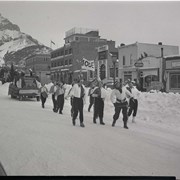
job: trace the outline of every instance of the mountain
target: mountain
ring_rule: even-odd
[[[11,22],[6,18],[4,18],[0,13],[0,65],[4,64],[5,63],[9,64],[12,62],[15,64],[21,64],[21,65],[25,64],[25,59],[30,56],[34,54],[41,53],[50,53],[51,49],[48,47],[47,47],[29,35],[22,32],[20,30],[19,26]]]

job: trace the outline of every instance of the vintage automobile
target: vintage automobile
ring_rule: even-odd
[[[40,90],[37,85],[37,81],[36,81],[35,77],[29,76],[25,76],[20,78],[20,84],[21,82],[20,88],[17,84],[17,82],[12,82],[9,86],[8,95],[11,95],[11,98],[18,98],[20,101],[26,98],[36,98],[38,102],[39,100],[40,102]]]

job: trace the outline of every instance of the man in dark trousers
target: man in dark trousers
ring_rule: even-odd
[[[53,84],[50,89],[49,93],[53,94],[52,95],[53,106],[53,110],[55,113],[57,106],[57,102],[55,98],[55,93],[57,89],[56,84],[56,83],[54,80]]]
[[[104,106],[104,102],[106,95],[106,91],[103,87],[103,84],[100,80],[97,84],[97,87],[95,87],[93,92],[92,93],[92,97],[94,97],[94,108],[93,123],[97,124],[96,123],[96,120],[99,116],[100,122],[101,125],[105,125],[105,123],[103,122]]]
[[[57,98],[57,106],[56,111],[57,113],[59,109],[59,114],[62,114],[62,112],[64,105],[64,100],[65,88],[63,83],[61,82],[59,82],[57,88],[55,95]]]
[[[89,113],[92,106],[94,103],[94,97],[92,95],[93,92],[95,87],[93,82],[92,84],[91,82],[91,86],[88,93],[89,97],[89,104],[90,102],[88,109],[88,111]]]
[[[78,115],[79,112],[80,125],[81,127],[85,127],[84,122],[83,124],[84,119],[83,114],[83,109],[85,102],[85,89],[83,85],[83,80],[81,80],[79,79],[77,83],[73,85],[71,92],[70,91],[70,96],[74,97],[73,98],[73,105],[74,109],[72,121],[72,122],[75,127],[75,121]]]
[[[126,98],[128,97],[129,98],[133,98],[132,94],[125,88],[127,87],[122,87],[122,86],[118,81],[115,85],[115,87],[111,94],[111,100],[114,105],[115,109],[115,113],[113,117],[113,121],[112,126],[114,127],[116,122],[119,117],[121,110],[122,110],[124,126],[125,129],[128,129],[127,123],[128,119],[127,108],[128,110],[128,103]]]

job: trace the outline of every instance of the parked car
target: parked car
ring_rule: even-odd
[[[29,76],[25,76],[21,78],[21,87],[18,87],[17,82],[12,82],[9,86],[8,95],[11,95],[11,98],[18,98],[20,101],[26,98],[36,98],[38,102],[39,100],[40,102],[40,90],[37,86],[37,84],[35,78],[36,77]]]

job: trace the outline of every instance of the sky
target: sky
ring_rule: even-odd
[[[101,37],[110,40],[116,41],[116,46],[120,45],[121,43],[130,44],[137,42],[150,43],[157,44],[159,41],[166,45],[171,45],[180,46],[180,2],[178,1],[171,2],[163,1],[158,2],[156,1],[130,1],[86,1],[56,1],[52,2],[48,1],[10,1],[12,2],[4,1],[0,1],[0,13],[7,18],[13,23],[18,25],[22,32],[30,35],[45,45],[50,47],[50,42],[51,40],[57,44],[52,48],[55,49],[63,46],[64,42],[65,32],[75,27],[78,27],[94,29],[98,29]]]

